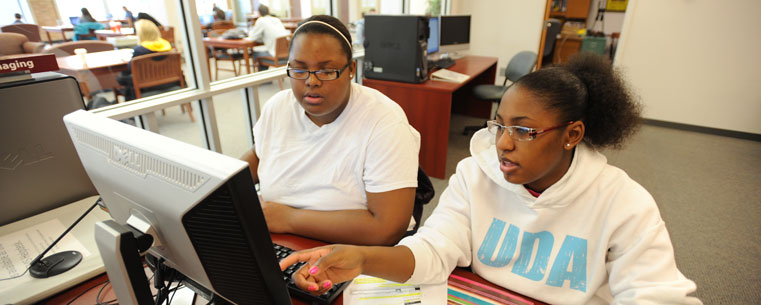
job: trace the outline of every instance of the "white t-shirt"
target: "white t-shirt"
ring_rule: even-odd
[[[262,199],[285,204],[298,208],[323,210],[367,209],[366,192],[376,193],[417,186],[417,175],[420,134],[409,124],[403,110],[393,101],[376,90],[352,83],[350,99],[346,107],[336,120],[320,127],[310,120],[290,90],[281,91],[273,96],[265,105],[261,116],[254,128],[256,154],[259,159],[258,172]]]
[[[275,56],[276,47],[275,45],[277,38],[290,34],[290,32],[285,28],[280,19],[269,15],[258,18],[249,34],[249,39],[256,41],[261,41],[265,46],[258,46],[254,48],[257,51],[267,51],[271,56]]]
[[[701,304],[700,300],[688,295],[696,290],[695,283],[685,278],[676,266],[673,248],[665,225],[654,200],[647,191],[619,169],[608,164],[604,156],[583,144],[577,146],[571,166],[562,178],[537,197],[532,196],[524,186],[507,182],[499,168],[494,136],[484,129],[475,134],[471,142],[471,156],[461,161],[433,213],[415,235],[401,240],[400,244],[409,247],[415,258],[415,268],[408,283],[438,283],[444,281],[456,266],[471,266],[474,272],[493,283],[550,304]]]

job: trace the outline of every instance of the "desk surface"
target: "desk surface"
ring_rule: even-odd
[[[515,294],[489,282],[478,276],[462,268],[458,268],[452,273],[453,278],[450,278],[450,286],[454,279],[460,286],[465,285],[473,287],[472,293],[485,296],[490,292],[498,297],[507,300],[518,300],[515,304],[544,304],[526,297]],[[101,274],[54,297],[47,300],[44,304],[92,304],[97,295],[99,289],[108,278],[106,274]],[[298,250],[325,245],[326,243],[288,234],[271,234],[273,242]],[[109,288],[104,290],[101,300],[109,300],[114,299],[113,291]],[[343,296],[339,296],[332,305],[338,305],[343,304]],[[307,305],[309,304],[297,299],[292,299],[294,305]],[[207,301],[198,299],[194,304],[206,304]],[[184,304],[193,303],[192,302],[180,302],[175,304]]]
[[[73,55],[56,58],[60,70],[72,72],[122,66],[126,67],[127,63],[131,60],[133,49],[121,49],[119,50],[115,50],[89,53],[85,54],[85,62],[83,62],[78,55]]]
[[[77,266],[65,273],[45,279],[32,278],[28,273],[21,277],[11,280],[0,282],[0,299],[3,304],[29,304],[38,301],[74,286],[78,283],[105,272],[95,241],[92,235],[94,226],[96,222],[109,219],[110,215],[96,207],[67,235],[76,238],[86,249],[89,253]],[[51,220],[58,219],[66,228],[70,225],[95,202],[98,196],[93,196],[53,210],[0,227],[0,236],[5,236],[11,233]],[[40,252],[36,252],[31,255],[36,257]]]

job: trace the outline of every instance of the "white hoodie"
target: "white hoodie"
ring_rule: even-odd
[[[416,235],[404,239],[399,243],[410,248],[415,258],[415,269],[408,283],[436,283],[444,281],[456,266],[471,266],[474,272],[493,283],[550,304],[702,304],[700,300],[686,295],[696,290],[695,283],[685,278],[677,268],[670,238],[655,202],[650,194],[623,171],[608,164],[603,155],[582,144],[578,145],[570,168],[562,178],[537,197],[533,197],[524,186],[508,183],[500,170],[493,136],[484,129],[476,133],[471,140],[471,157],[462,160],[441,196],[438,206]]]

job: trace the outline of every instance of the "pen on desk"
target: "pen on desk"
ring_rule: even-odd
[[[360,289],[352,290],[350,294],[357,295],[365,295],[386,294],[392,294],[390,293],[402,294],[415,293],[420,292],[420,287],[380,287],[382,288]]]

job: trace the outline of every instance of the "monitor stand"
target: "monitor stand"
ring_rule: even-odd
[[[120,304],[132,305],[149,304],[154,303],[148,280],[145,274],[140,253],[148,249],[139,249],[138,244],[143,244],[142,240],[146,238],[153,238],[149,235],[143,234],[125,226],[119,224],[112,220],[106,220],[96,224],[94,233],[97,245],[115,294]]]

